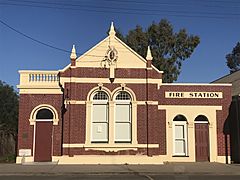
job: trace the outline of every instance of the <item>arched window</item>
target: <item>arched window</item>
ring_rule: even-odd
[[[125,91],[120,91],[117,95],[115,99],[116,103],[115,110],[115,142],[131,142],[132,138],[132,115],[131,102],[131,98],[130,94]]]
[[[187,119],[182,115],[177,115],[173,120],[174,130],[173,128],[174,142],[174,152],[173,150],[174,155],[179,156],[186,156],[187,154],[187,123]]]
[[[98,91],[94,94],[93,98],[93,102],[92,119],[92,132],[91,141],[94,142],[108,142],[109,122],[109,120],[108,115],[109,117],[108,108],[108,95],[103,91]]]
[[[40,109],[37,113],[36,115],[36,119],[53,119],[53,113],[48,109]]]
[[[200,115],[195,118],[195,123],[208,123],[208,118],[207,117],[203,115]]]

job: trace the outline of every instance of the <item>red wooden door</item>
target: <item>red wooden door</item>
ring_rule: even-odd
[[[38,121],[36,122],[35,141],[35,152],[34,161],[37,162],[48,162],[52,161],[52,127],[53,125],[51,121]]]
[[[196,161],[209,161],[209,128],[207,123],[195,123],[195,147],[196,157]]]

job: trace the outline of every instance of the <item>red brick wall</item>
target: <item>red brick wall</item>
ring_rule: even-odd
[[[223,129],[226,120],[231,99],[231,87],[223,86],[193,86],[189,85],[185,86],[169,85],[163,85],[157,90],[157,84],[148,84],[148,101],[158,101],[159,105],[210,105],[223,106],[223,110],[217,112],[217,122],[218,150],[218,155],[225,155],[225,146],[226,148]],[[53,155],[60,155],[61,145],[61,117],[60,112],[62,100],[62,95],[25,95],[21,94],[20,97],[19,120],[19,149],[26,148],[32,148],[33,136],[33,126],[29,126],[29,118],[32,109],[40,104],[49,104],[56,108],[59,114],[60,121],[58,126],[54,126]],[[147,115],[147,108],[146,104],[137,105],[137,139],[139,144],[159,144],[159,148],[153,148],[148,150],[149,155],[166,154],[166,149],[167,143],[173,143],[171,142],[166,142],[166,110],[158,110],[158,105],[152,105],[148,105],[148,118]],[[67,111],[64,116],[64,131],[63,142],[69,144],[76,143],[81,144],[85,143],[86,133],[86,104],[72,104],[67,106]],[[86,101],[88,93],[94,88],[98,87],[98,83],[68,83],[64,84],[66,95],[70,100]],[[186,91],[189,92],[207,92],[218,91],[223,92],[223,99],[175,99],[165,98],[165,91],[182,92]],[[109,70],[102,68],[73,68],[70,76],[77,77],[83,77],[92,78],[96,77],[101,78],[109,78]],[[76,154],[136,154],[140,153],[147,154],[147,148],[140,148],[136,151],[130,150],[115,152],[93,151],[87,151],[83,148],[64,148],[64,154],[72,156]],[[146,69],[116,69],[116,78],[146,78]],[[129,88],[135,93],[137,101],[147,101],[147,88],[146,84],[125,84]],[[108,84],[103,84],[104,87],[108,88],[111,92],[120,86],[120,84],[110,83],[110,80]],[[150,78],[161,78],[162,74],[158,73],[154,70],[148,72]],[[63,77],[69,77],[70,73],[69,69],[60,74]],[[147,137],[147,131],[148,133],[148,140]]]
[[[31,111],[37,106],[43,104],[47,104],[51,105],[57,110],[59,119],[59,125],[55,126],[54,127],[53,142],[54,148],[53,155],[60,155],[61,139],[61,116],[60,112],[61,106],[61,102],[62,95],[44,95],[34,94],[30,95],[26,94],[20,94],[19,107],[19,116],[18,137],[18,150],[21,149],[32,149],[32,153],[33,151],[33,145],[34,127],[32,124],[30,127],[30,122],[29,122]]]
[[[224,155],[225,151],[224,150],[225,146],[220,143],[224,137],[223,132],[223,124],[225,121],[228,113],[229,99],[231,99],[230,88],[232,87],[214,86],[175,86],[161,86],[159,91],[156,84],[148,84],[149,91],[148,96],[150,101],[159,101],[159,105],[214,105],[219,106],[223,105],[223,111],[219,111],[223,114],[217,117],[218,119],[217,127],[218,129],[218,149],[219,155]],[[149,105],[148,122],[148,144],[159,144],[159,149],[153,149],[148,151],[150,155],[162,154],[166,154],[166,112],[163,110],[158,110],[158,105]],[[71,105],[71,120],[70,131],[71,137],[69,141],[68,137],[69,133],[67,127],[69,127],[68,121],[69,117],[68,111],[66,114],[65,117],[65,138],[64,143],[85,143],[85,126],[86,128],[85,120],[86,116],[85,111],[86,107],[83,105]],[[180,92],[189,91],[193,92],[218,91],[223,92],[224,99],[170,99],[165,98],[165,91],[173,91]],[[138,131],[137,136],[138,143],[143,144],[147,144],[147,126],[146,105],[137,105],[137,127]],[[85,101],[90,90],[98,86],[98,84],[94,83],[71,83],[71,99]],[[127,87],[134,91],[135,94],[138,101],[146,101],[146,84],[126,84],[126,88]],[[112,91],[120,86],[120,84],[112,84],[104,84],[102,85]],[[74,150],[71,148],[69,152],[72,155],[76,153],[77,149],[79,150],[82,148],[77,148]],[[104,152],[91,151],[91,153],[104,154]],[[70,90],[70,85],[69,83],[64,86]],[[84,149],[77,153],[84,154],[90,151],[83,153]],[[82,116],[80,119],[80,112],[81,111]],[[129,154],[129,151],[124,152]],[[110,153],[105,152],[106,155]]]
[[[73,77],[92,78],[100,78],[98,77],[105,78],[109,78],[110,72],[109,73],[109,68],[98,68],[84,67],[80,67],[82,68],[77,67],[77,68],[68,69],[64,72],[61,73],[61,77]],[[115,77],[118,78],[146,78],[146,69],[128,68],[116,68],[115,71]],[[156,70],[152,69],[153,70],[149,70],[149,77],[153,78],[160,79],[162,78],[162,74],[157,72]]]

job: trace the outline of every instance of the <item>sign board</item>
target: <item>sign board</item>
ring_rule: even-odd
[[[19,156],[31,156],[31,149],[19,149]]]
[[[223,98],[223,96],[222,92],[165,92],[165,98],[192,98],[209,99],[218,99]]]

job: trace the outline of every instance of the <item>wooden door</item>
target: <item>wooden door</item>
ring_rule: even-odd
[[[52,160],[52,128],[53,126],[52,121],[38,121],[36,122],[35,139],[35,150],[34,161],[37,162],[51,162]]]
[[[209,161],[209,128],[207,123],[195,123],[195,147],[196,157],[196,161]]]

